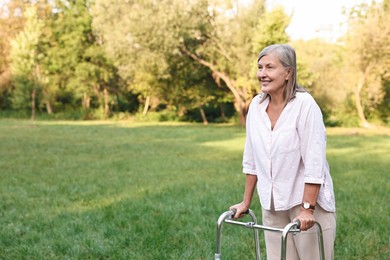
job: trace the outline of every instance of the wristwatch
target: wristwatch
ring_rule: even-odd
[[[305,209],[310,209],[314,210],[315,208],[315,206],[310,204],[309,202],[304,202],[300,205]]]

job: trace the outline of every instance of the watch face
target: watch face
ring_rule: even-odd
[[[316,207],[312,205],[311,206],[309,202],[303,202],[302,205],[303,208],[306,209],[310,209],[314,210],[315,208]]]

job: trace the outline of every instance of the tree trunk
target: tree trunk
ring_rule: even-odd
[[[221,115],[221,117],[224,121],[226,119],[225,112],[223,107],[222,104],[219,104],[220,111]]]
[[[36,108],[36,98],[37,86],[39,86],[40,82],[40,66],[38,65],[36,65],[34,69],[32,77],[34,85],[31,96],[31,120],[33,121],[35,120]]]
[[[36,106],[35,102],[36,96],[36,88],[34,87],[32,91],[31,98],[31,120],[34,121],[35,119],[35,114]]]
[[[202,106],[199,108],[202,119],[204,125],[208,125],[208,121],[204,110]]]
[[[370,125],[366,119],[365,115],[364,114],[364,110],[361,101],[360,93],[364,84],[364,80],[362,80],[362,81],[358,83],[355,89],[355,104],[360,122],[362,127],[369,128],[370,126]]]
[[[85,93],[84,93],[82,101],[82,105],[84,109],[89,110],[90,106],[90,99],[89,95],[88,95]]]
[[[109,115],[109,101],[108,103],[109,97],[109,93],[106,87],[105,86],[103,91],[104,95],[104,116],[106,119]]]
[[[150,101],[151,97],[148,95],[146,98],[145,105],[143,111],[143,115],[146,115],[148,111],[150,105]]]
[[[90,108],[90,97],[88,94],[86,97],[86,108],[89,112]]]
[[[103,97],[102,99],[102,94],[100,90],[100,85],[95,85],[93,89],[97,98],[98,98],[99,108],[103,110],[102,114],[103,118],[105,115],[105,111],[104,113],[105,108],[104,91],[103,89]]]
[[[45,102],[47,112],[48,114],[52,114],[53,113],[51,104],[47,98]]]
[[[237,99],[236,97],[234,104],[234,108],[235,106],[236,110],[239,114],[240,120],[240,124],[243,126],[247,125],[246,124],[246,113],[247,109],[246,106],[246,102],[241,99]]]
[[[90,117],[90,96],[85,93],[84,94],[82,100],[82,106],[85,110],[84,120],[85,119],[89,119]]]

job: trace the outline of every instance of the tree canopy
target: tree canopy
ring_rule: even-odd
[[[125,0],[76,0],[44,0],[32,1],[10,0],[3,3],[0,9],[0,99],[0,110],[5,111],[19,111],[22,115],[29,111],[32,117],[37,113],[58,117],[83,118],[109,118],[125,112],[129,115],[146,115],[151,112],[170,113],[179,120],[195,120],[220,122],[236,116],[241,124],[245,124],[246,111],[253,96],[259,92],[259,84],[256,78],[256,62],[258,54],[266,45],[277,43],[289,43],[296,49],[298,60],[298,81],[311,92],[322,108],[327,123],[333,125],[364,125],[389,123],[390,74],[389,41],[390,35],[389,0],[356,6],[349,11],[349,27],[346,35],[337,42],[327,42],[320,39],[305,41],[291,41],[286,32],[291,19],[281,7],[268,10],[264,1],[249,1],[248,5],[236,0]]]

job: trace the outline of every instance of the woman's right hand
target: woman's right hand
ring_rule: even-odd
[[[233,218],[235,220],[244,216],[244,214],[243,213],[247,211],[249,208],[249,206],[245,205],[244,202],[241,202],[241,203],[233,205],[229,207],[229,210],[234,210],[232,209],[236,210],[236,213]]]

